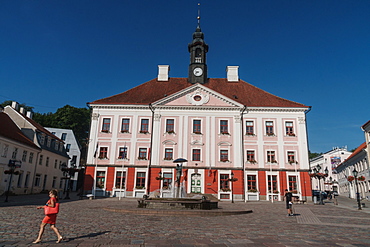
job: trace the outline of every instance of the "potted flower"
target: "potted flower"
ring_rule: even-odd
[[[137,186],[134,188],[139,189],[144,189],[146,187],[142,186]]]
[[[101,132],[108,133],[110,131],[108,129],[105,129],[101,130]]]
[[[248,192],[255,193],[259,191],[256,189],[249,189]]]
[[[225,192],[229,192],[232,191],[228,188],[222,188],[221,191]]]
[[[347,179],[350,183],[351,182],[354,180],[354,176],[348,176]]]
[[[168,130],[167,133],[170,134],[175,134],[175,131],[173,130]]]
[[[256,164],[257,162],[257,161],[253,159],[248,161],[248,162],[252,164]]]
[[[358,176],[358,181],[365,181],[365,177],[364,176],[360,176],[359,178]]]
[[[299,192],[296,190],[292,190],[291,193],[296,194]]]
[[[289,136],[295,137],[295,134],[293,133],[287,133],[288,137]]]

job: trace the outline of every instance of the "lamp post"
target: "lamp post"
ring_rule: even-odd
[[[234,174],[235,173],[231,172],[231,178],[227,180],[231,182],[232,186],[231,194],[232,198],[232,203],[234,203],[234,191],[233,193],[234,189],[233,186],[233,182],[237,181],[239,179],[235,178],[234,179]]]
[[[79,171],[79,169],[77,169],[75,165],[71,167],[66,167],[68,166],[64,163],[63,162],[61,170],[63,171],[63,176],[65,177],[61,178],[66,180],[66,182],[64,188],[64,192],[66,192],[66,197],[63,199],[70,199],[69,194],[70,189],[71,185],[70,181],[73,176],[74,176],[75,172]]]
[[[358,206],[358,210],[362,210],[360,200],[360,196],[358,186],[358,179],[357,181],[358,171],[355,169],[352,171],[355,178],[356,190],[356,194]]]
[[[10,191],[12,181],[13,173],[14,175],[18,175],[20,174],[19,171],[15,171],[16,168],[20,168],[21,166],[21,161],[16,160],[12,159],[10,159],[8,164],[9,170],[4,171],[5,174],[10,174],[10,178],[8,186],[6,193],[5,203],[6,202],[8,202],[8,198]]]
[[[319,203],[320,205],[324,205],[323,199],[322,199],[321,182],[320,180],[323,178],[323,179],[328,176],[328,171],[327,166],[324,172],[326,173],[320,173],[321,167],[319,164],[311,170],[310,168],[309,173],[310,177],[313,177],[318,179],[319,187]]]

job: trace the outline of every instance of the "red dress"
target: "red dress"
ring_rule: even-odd
[[[57,214],[53,214],[49,215],[46,215],[42,221],[43,223],[55,225],[56,224],[56,220]],[[48,200],[47,204],[51,204],[51,200],[55,201],[54,202],[54,206],[57,203],[56,198],[53,197]]]

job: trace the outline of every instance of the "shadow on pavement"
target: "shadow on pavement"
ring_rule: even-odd
[[[88,238],[90,238],[105,234],[110,232],[112,231],[105,231],[101,232],[91,233],[89,234],[80,236],[72,238],[65,238],[67,239],[62,242],[67,242],[79,239]]]

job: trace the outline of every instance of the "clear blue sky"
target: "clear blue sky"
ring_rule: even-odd
[[[336,146],[347,146],[351,150],[365,141],[360,126],[370,119],[369,101],[370,93],[370,0],[311,0],[307,1],[287,0],[222,0],[202,1],[188,0],[184,1],[152,0],[129,1],[123,0],[61,0],[57,1],[17,0],[16,1],[0,1],[0,101],[13,100],[33,106],[36,113],[53,112],[67,104],[77,107],[85,107],[88,102],[123,92],[156,77],[158,64],[170,64],[170,77],[187,77],[189,58],[187,46],[196,27],[197,3],[201,1],[201,28],[210,47],[207,58],[209,77],[224,78],[226,65],[238,65],[241,79],[278,96],[313,107],[307,116],[310,151],[315,152],[325,152]]]

